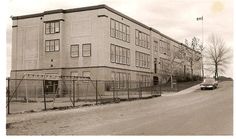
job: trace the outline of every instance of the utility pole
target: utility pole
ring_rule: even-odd
[[[197,17],[197,21],[201,20],[202,22],[202,47],[199,49],[201,49],[202,61],[201,67],[202,69],[202,76],[204,79],[204,73],[203,60],[203,54],[202,54],[204,46],[204,37],[203,24],[203,16],[201,17]]]

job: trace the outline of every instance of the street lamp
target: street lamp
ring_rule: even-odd
[[[204,40],[203,41],[204,37],[203,34],[204,36],[203,31],[203,16],[199,17],[197,17],[197,21],[201,20],[202,22],[202,46],[200,47],[201,51],[202,59],[202,68],[201,66],[202,70],[202,76],[204,79],[204,73],[203,60],[203,54],[202,54],[204,47],[203,48]]]

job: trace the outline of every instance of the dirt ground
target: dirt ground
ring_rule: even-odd
[[[231,81],[220,83],[219,88],[215,90],[207,90],[201,91],[200,89],[186,94],[160,97],[150,99],[126,102],[89,107],[59,111],[54,111],[20,114],[16,114],[7,116],[7,135],[233,135],[233,85]]]

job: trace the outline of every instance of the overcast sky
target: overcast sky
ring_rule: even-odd
[[[202,16],[204,17],[204,42],[206,42],[209,35],[213,33],[220,35],[225,41],[226,45],[233,48],[233,0],[9,0],[8,9],[8,17],[12,16],[10,15],[16,16],[28,14],[40,13],[46,10],[63,9],[75,8],[94,5],[105,4],[122,13],[160,31],[161,32],[183,43],[185,39],[191,40],[190,39],[195,36],[202,40],[202,25],[201,21],[197,21],[196,18]],[[11,20],[10,17],[8,21],[7,32],[7,74],[9,75],[10,70],[10,66],[11,28]],[[233,64],[231,64],[226,72],[226,76],[233,76]]]

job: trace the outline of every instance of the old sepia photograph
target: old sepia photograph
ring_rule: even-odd
[[[233,38],[234,16],[234,0],[229,0],[7,0],[8,7],[6,31],[6,66],[4,107],[4,113],[6,118],[5,129],[5,136],[124,136],[233,136],[233,113],[234,43]]]

